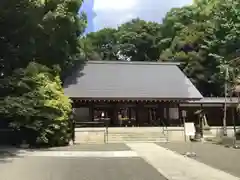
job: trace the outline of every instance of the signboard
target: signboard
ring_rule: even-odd
[[[195,134],[195,130],[194,123],[192,122],[188,122],[184,124],[185,130],[185,135],[188,136],[194,136]]]
[[[187,115],[187,111],[183,110],[182,111],[182,116],[184,119]]]

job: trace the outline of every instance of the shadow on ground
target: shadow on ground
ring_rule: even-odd
[[[0,163],[6,163],[13,162],[11,161],[15,158],[20,158],[24,156],[21,156],[22,152],[21,151],[23,150],[11,147],[0,147]]]

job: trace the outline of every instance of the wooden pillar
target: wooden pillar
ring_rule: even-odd
[[[164,108],[161,103],[158,103],[157,110],[157,114],[156,115],[158,119],[159,117],[160,121],[162,121],[164,117],[163,114],[163,108]]]
[[[89,119],[90,117],[89,121],[94,121],[94,105],[91,101],[88,107],[89,107]]]
[[[110,118],[108,122],[105,122],[109,125],[107,126],[112,126],[115,115],[115,113],[114,104],[111,102],[107,102],[110,104],[109,113],[109,118]]]
[[[166,122],[169,127],[170,125],[170,120],[169,113],[170,111],[169,110],[170,106],[169,103],[166,103]]]
[[[139,126],[139,105],[140,104],[136,103],[136,125]]]
[[[184,126],[183,120],[182,113],[183,108],[179,105],[181,104],[179,102],[177,106],[178,108],[178,114],[180,125],[180,126]]]
[[[128,116],[129,120],[132,119],[132,107],[128,107]]]
[[[113,106],[113,118],[111,124],[113,126],[117,126],[119,124],[118,121],[118,107],[117,103],[114,103]]]
[[[148,123],[151,127],[151,125],[152,121],[151,123],[152,119],[152,108],[151,107],[147,107],[146,113],[147,112]]]
[[[115,102],[113,105],[113,119],[111,121],[111,126],[116,126],[118,121],[118,110],[117,105]]]

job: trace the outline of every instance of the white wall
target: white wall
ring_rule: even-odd
[[[211,127],[211,131],[213,135],[217,136],[221,136],[223,133],[223,128],[221,127]],[[229,137],[233,137],[234,135],[234,127],[232,126],[228,126],[227,129],[227,134]],[[240,127],[236,127],[236,130],[239,130],[240,128]]]
[[[168,130],[168,135],[169,141],[184,141],[184,128],[182,127],[169,127],[167,128]],[[210,130],[211,134],[208,135],[214,137],[221,136],[222,134],[222,127],[218,126],[220,127],[212,126]],[[228,137],[233,137],[234,135],[234,128],[232,126],[228,126],[227,129],[227,133]],[[237,131],[238,129],[239,131],[240,127],[236,127]]]

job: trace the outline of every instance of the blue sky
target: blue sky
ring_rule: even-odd
[[[87,12],[88,18],[89,28],[88,26],[87,32],[94,31],[107,27],[116,27],[122,23],[137,17],[148,21],[152,21],[161,22],[162,19],[169,10],[174,7],[179,7],[193,3],[192,0],[85,0],[84,4],[82,9]]]

